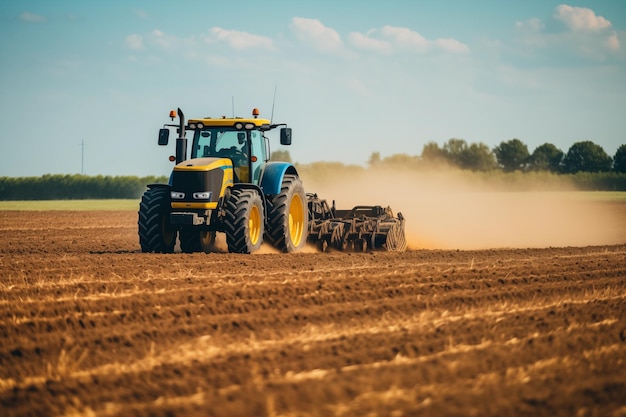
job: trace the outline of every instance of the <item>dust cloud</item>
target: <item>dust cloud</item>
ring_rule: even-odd
[[[316,193],[331,204],[334,199],[338,209],[347,209],[357,205],[389,205],[395,213],[401,212],[406,219],[406,230],[409,249],[453,249],[532,248],[618,244],[626,243],[626,219],[610,204],[591,201],[587,193],[578,193],[570,187],[565,186],[562,190],[541,191],[541,184],[537,184],[526,191],[508,191],[501,186],[496,187],[485,184],[477,174],[454,171],[411,172],[403,171],[394,172],[372,169],[328,181],[303,178],[306,191]]]

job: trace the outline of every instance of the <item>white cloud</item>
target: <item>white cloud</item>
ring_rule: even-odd
[[[357,48],[386,53],[393,51],[408,51],[422,53],[434,51],[441,51],[449,53],[465,53],[469,52],[469,47],[465,44],[453,38],[441,38],[430,40],[426,38],[417,32],[405,27],[396,27],[387,25],[379,29],[374,29],[365,34],[354,32],[350,34],[349,38],[351,45]]]
[[[217,66],[225,68],[241,68],[252,64],[249,58],[249,53],[245,53],[245,59],[238,60],[237,54],[231,53],[235,50],[254,48],[260,48],[264,50],[272,50],[274,46],[273,41],[268,38],[240,31],[226,30],[218,27],[210,28],[208,33],[193,35],[186,37],[179,37],[155,28],[150,33],[138,34],[129,34],[124,40],[124,46],[128,49],[135,51],[143,51],[148,52],[140,57],[134,57],[136,63],[139,58],[143,61],[168,59],[164,55],[177,55],[186,61],[203,62],[212,67]]]
[[[228,30],[218,27],[214,27],[209,30],[209,34],[195,35],[184,38],[177,37],[158,29],[144,35],[132,34],[126,37],[125,42],[126,46],[132,49],[143,49],[147,47],[155,47],[162,50],[171,51],[178,50],[187,56],[197,56],[197,54],[202,54],[202,50],[207,48],[202,44],[214,44],[221,43],[226,45],[231,48],[239,50],[253,48],[274,49],[273,41],[269,38],[245,32],[232,30]]]
[[[611,27],[611,22],[601,16],[597,16],[593,10],[587,8],[575,7],[563,4],[557,6],[554,16],[558,20],[564,22],[572,31],[595,31],[605,29]]]
[[[546,57],[560,57],[575,56],[598,61],[604,61],[612,57],[618,57],[622,56],[621,45],[618,33],[612,28],[611,22],[601,16],[597,16],[593,10],[561,4],[556,7],[552,18],[565,24],[561,30],[552,30],[546,31],[546,24],[536,17],[523,22],[517,22],[516,27],[518,34],[518,42],[524,49],[517,51],[525,55],[534,57],[538,54],[544,53]]]
[[[165,33],[160,30],[156,29],[150,33],[149,38],[150,41],[163,49],[170,50],[178,43],[178,39],[175,37]]]
[[[300,40],[311,45],[318,50],[328,52],[333,52],[342,49],[343,43],[338,33],[333,29],[325,26],[318,20],[298,17],[294,17],[290,26],[292,30]]]
[[[43,16],[39,15],[28,12],[24,12],[19,15],[19,19],[26,22],[42,22],[46,20],[47,19]]]
[[[607,47],[611,50],[615,51],[619,51],[621,47],[621,46],[617,33],[613,32],[607,39]]]
[[[210,30],[211,37],[206,41],[210,42],[214,40],[224,42],[233,48],[239,50],[243,49],[256,48],[258,47],[271,50],[274,46],[273,41],[269,38],[258,35],[240,31],[223,29],[219,27],[215,27]]]
[[[353,46],[359,49],[370,50],[383,53],[387,53],[391,51],[392,47],[390,43],[386,41],[373,38],[358,32],[353,32],[349,34],[348,38],[352,46]]]
[[[384,26],[381,30],[382,35],[392,40],[394,44],[416,50],[416,51],[423,52],[428,51],[430,44],[428,40],[418,33],[407,28],[388,26]]]
[[[461,42],[455,39],[450,38],[444,39],[440,39],[433,40],[433,44],[437,46],[440,49],[446,52],[455,53],[469,53],[469,47]]]
[[[125,42],[126,46],[130,49],[135,50],[139,50],[144,48],[142,36],[137,34],[131,34],[126,37]]]
[[[524,22],[516,22],[516,28],[519,30],[524,30],[533,31],[535,32],[542,31],[545,27],[544,23],[538,18],[531,18]]]

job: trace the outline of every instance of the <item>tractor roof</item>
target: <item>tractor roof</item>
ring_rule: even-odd
[[[194,128],[200,124],[204,127],[214,127],[235,126],[238,124],[242,124],[244,126],[248,124],[253,124],[257,128],[269,127],[271,123],[270,120],[257,118],[228,118],[224,117],[220,118],[212,118],[208,117],[204,118],[189,119],[188,124],[190,127],[194,124]]]

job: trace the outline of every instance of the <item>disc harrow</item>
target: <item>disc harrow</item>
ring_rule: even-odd
[[[360,205],[348,210],[336,210],[334,200],[332,206],[315,194],[307,194],[309,221],[308,242],[317,246],[319,250],[324,252],[330,249],[342,251],[355,251],[362,252],[375,250],[390,251],[406,251],[405,219],[400,212],[396,217],[390,207]]]

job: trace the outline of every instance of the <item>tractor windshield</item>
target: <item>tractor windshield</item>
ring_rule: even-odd
[[[210,130],[204,130],[200,131],[196,131],[194,135],[194,144],[192,152],[192,158],[207,157],[231,157],[238,153],[242,153],[246,140],[246,136],[245,132]]]
[[[225,128],[206,128],[202,130],[195,130],[194,134],[191,158],[213,157],[230,158],[233,162],[234,168],[241,168],[243,172],[248,168],[247,172],[252,171],[253,175],[252,182],[257,183],[260,176],[260,169],[262,165],[267,159],[265,145],[261,132],[256,130],[248,131],[236,130]],[[244,175],[240,180],[248,182],[250,180],[248,175]]]

